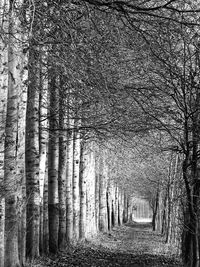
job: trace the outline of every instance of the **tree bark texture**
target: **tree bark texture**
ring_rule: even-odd
[[[27,199],[27,255],[31,260],[39,256],[39,245],[40,223],[40,198],[39,175],[39,98],[40,82],[39,59],[39,50],[32,47],[30,47],[29,58],[29,78],[30,82],[28,88],[28,101],[27,106],[26,129],[26,177]]]
[[[119,206],[118,204],[119,210],[119,225],[122,225],[123,223],[123,208],[124,201],[123,197],[124,199],[124,194],[123,189],[122,191],[119,187]]]
[[[21,43],[22,37],[21,33],[17,31],[20,29],[20,23],[15,11],[16,11],[14,6],[9,6],[9,25],[8,46],[8,84],[7,107],[5,135],[6,134],[5,140],[4,163],[4,185],[6,190],[5,201],[5,248],[4,267],[16,267],[20,266],[19,258],[18,237],[19,222],[18,213],[18,208],[21,190],[20,190],[17,172],[17,165],[18,149],[17,145],[18,135],[18,103],[22,85],[21,76],[22,65],[20,56],[22,55]],[[16,1],[19,8],[22,3],[21,1]]]
[[[0,90],[1,94],[0,109],[0,184],[2,185],[3,184],[4,174],[4,158],[5,136],[6,114],[7,106],[8,84],[8,39],[4,40],[0,37]],[[3,266],[4,262],[4,233],[5,209],[5,205],[3,188],[1,188],[0,191],[0,266]],[[0,3],[0,25],[1,29],[5,32],[8,32],[8,23],[9,25],[8,17],[9,1],[7,0],[2,0]]]
[[[48,156],[46,159],[46,167],[44,181],[44,185],[43,202],[43,212],[42,210],[43,216],[43,229],[41,231],[43,234],[43,238],[42,236],[43,242],[43,246],[42,250],[47,256],[49,253],[49,225],[48,208]],[[48,147],[47,149],[47,155],[48,153]]]
[[[24,52],[24,56],[20,58],[22,67],[21,72],[21,91],[19,96],[18,113],[18,135],[17,144],[18,148],[17,163],[17,175],[18,177],[20,190],[21,190],[19,200],[20,203],[19,208],[20,208],[19,215],[20,216],[19,223],[19,252],[20,262],[22,266],[25,264],[26,256],[26,206],[27,202],[26,195],[26,172],[25,153],[26,131],[25,133],[26,125],[27,100],[27,87],[28,73],[27,69],[28,61],[28,57]]]
[[[58,237],[59,249],[62,250],[65,248],[66,242],[66,182],[67,154],[67,131],[65,131],[65,128],[67,124],[67,113],[65,109],[66,109],[64,101],[60,95],[60,104],[59,111],[60,115],[59,120],[59,127],[60,131],[59,140],[59,165],[58,182],[59,204],[59,230]]]
[[[99,230],[99,205],[100,207],[99,200],[99,185],[100,169],[100,160],[99,151],[96,151],[95,156],[95,167],[96,165],[95,170],[95,214],[96,228],[98,232]],[[99,148],[95,149],[98,150],[99,150]]]
[[[47,70],[46,63],[47,65],[47,56],[46,47],[45,47],[41,49],[40,50],[40,60],[39,64],[40,68],[40,80],[39,103],[39,177],[40,199],[40,253],[43,254],[45,246],[44,241],[44,235],[43,231],[44,227],[44,189],[45,179],[46,169],[47,158],[48,136],[48,118],[47,120],[48,113],[48,109],[47,104],[49,100],[48,95],[48,80],[46,76]]]
[[[110,180],[108,183],[106,195],[107,203],[107,212],[108,216],[107,214],[108,218],[108,230],[111,231],[113,225],[112,216],[112,199],[113,201],[112,196],[112,188]]]
[[[74,241],[78,241],[79,237],[79,233],[80,213],[80,191],[79,184],[80,178],[79,180],[80,170],[80,155],[81,151],[80,142],[81,144],[80,136],[80,132],[79,128],[80,124],[80,121],[76,121],[75,123],[74,132],[74,150],[73,157],[74,155],[73,162],[73,235]]]
[[[83,173],[84,180],[86,181],[86,205],[87,209],[86,218],[86,237],[89,238],[95,235],[97,230],[96,229],[95,207],[95,145],[93,141],[89,141],[86,148],[85,149],[85,161],[84,159],[85,167]]]
[[[104,151],[100,152],[100,168],[99,187],[99,230],[103,232],[107,232],[108,230],[108,224],[107,219],[108,221],[107,212],[107,205],[106,192],[107,188],[108,172],[108,167],[106,163],[106,156]]]
[[[84,239],[86,237],[86,233],[87,215],[87,208],[86,204],[87,198],[87,194],[86,190],[87,184],[86,186],[87,180],[87,172],[88,164],[91,164],[88,162],[87,147],[83,140],[81,146],[81,153],[80,172],[80,239]]]
[[[49,251],[52,253],[56,253],[58,249],[58,242],[59,220],[59,207],[58,184],[58,178],[59,156],[59,137],[58,133],[59,117],[59,100],[58,77],[55,76],[54,69],[52,69],[49,74],[50,76],[51,74],[49,87],[50,93],[50,108],[49,131],[49,136],[48,159],[48,202],[49,224]]]
[[[73,146],[74,132],[72,129],[74,126],[74,122],[71,118],[70,120],[68,115],[68,124],[67,143],[67,161],[66,180],[66,236],[67,242],[71,242],[73,238],[73,186],[73,165],[74,151]]]
[[[118,226],[119,222],[119,189],[116,183],[115,186],[115,192],[114,207],[114,226]]]
[[[128,201],[126,192],[124,192],[124,199],[123,197],[124,201],[123,208],[124,206],[123,211],[123,223],[127,223],[128,221]]]

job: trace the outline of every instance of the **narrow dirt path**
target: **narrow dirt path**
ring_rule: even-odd
[[[180,267],[182,266],[175,253],[176,249],[171,246],[165,244],[162,236],[156,233],[152,232],[150,226],[147,224],[137,224],[129,224],[125,226],[115,228],[111,234],[102,234],[91,240],[78,245],[77,247],[72,247],[48,261],[42,265],[34,265],[37,266],[55,266],[62,267],[69,266],[86,267],[108,267],[112,266],[125,267],[159,267],[163,266],[168,267]]]

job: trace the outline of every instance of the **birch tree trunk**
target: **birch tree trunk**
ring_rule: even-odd
[[[58,133],[59,117],[59,98],[58,79],[54,73],[56,70],[52,69],[49,74],[52,75],[50,82],[50,108],[49,131],[49,136],[48,159],[48,201],[49,223],[49,251],[52,253],[56,253],[58,249],[58,241],[59,219],[59,208],[58,185],[58,178],[59,156],[59,137]]]
[[[77,241],[79,238],[79,231],[80,213],[80,199],[79,186],[80,162],[80,148],[81,150],[80,143],[80,132],[79,128],[80,124],[80,121],[76,121],[75,123],[74,134],[74,150],[73,169],[73,237],[74,241]]]
[[[119,189],[116,183],[115,188],[115,198],[114,207],[115,205],[114,212],[114,226],[118,226],[119,210]]]
[[[29,75],[28,98],[27,108],[26,127],[26,173],[27,207],[27,257],[31,260],[39,256],[39,245],[40,223],[40,203],[39,170],[39,91],[40,86],[39,55],[39,50],[32,47],[30,47],[29,56]]]
[[[20,30],[20,22],[15,9],[17,5],[20,9],[22,2],[18,0],[15,7],[14,5],[9,7],[9,23],[8,56],[8,88],[7,103],[6,126],[5,131],[6,137],[5,137],[4,172],[4,185],[7,192],[5,196],[5,248],[4,267],[16,267],[20,266],[18,244],[18,229],[19,225],[18,200],[21,192],[17,174],[17,165],[18,149],[17,145],[18,135],[18,104],[21,87],[21,68],[22,70],[21,62],[22,50],[21,46],[22,36]]]
[[[27,92],[28,68],[28,57],[25,53],[24,55],[21,59],[22,70],[21,71],[21,91],[19,96],[18,111],[18,137],[17,144],[18,148],[17,165],[17,174],[18,178],[16,179],[20,181],[20,189],[21,187],[20,197],[19,202],[20,200],[20,209],[19,216],[20,214],[19,227],[19,252],[20,262],[22,266],[25,264],[26,256],[26,186],[25,163],[25,146],[26,138],[25,140],[26,131],[25,133],[26,125]],[[24,39],[25,44],[26,40]]]
[[[123,207],[124,201],[123,197],[124,199],[124,194],[123,190],[120,189],[119,192],[119,206],[118,204],[119,208],[119,225],[122,225],[123,223]]]
[[[106,197],[107,183],[108,167],[106,163],[106,159],[105,152],[104,150],[102,153],[101,151],[100,164],[100,168],[99,187],[99,226],[99,230],[103,232],[107,232],[108,230],[108,226],[107,219],[108,221],[107,214],[107,201]]]
[[[86,186],[87,181],[87,177],[88,173],[87,173],[89,166],[88,168],[89,160],[88,155],[87,146],[83,141],[81,145],[81,153],[80,172],[80,239],[84,239],[86,235],[87,213],[88,213],[87,204],[86,202],[88,201],[87,196],[86,190],[87,184]]]
[[[67,114],[65,104],[63,100],[60,95],[60,107],[59,114],[60,112],[59,123],[60,134],[59,141],[59,166],[58,183],[59,203],[59,228],[58,239],[59,247],[60,251],[65,249],[66,241],[66,177],[67,157],[67,132],[64,130],[67,124]]]
[[[47,70],[46,66],[47,62],[47,55],[46,48],[44,48],[40,50],[40,84],[39,105],[39,175],[40,197],[40,253],[44,253],[44,248],[46,247],[44,241],[44,231],[43,233],[44,227],[44,197],[45,177],[46,173],[47,157],[48,135],[48,129],[47,131],[48,125],[47,113],[48,103],[48,81],[46,77],[45,77]]]
[[[74,133],[72,129],[74,127],[74,123],[72,119],[69,119],[69,113],[68,116],[68,126],[67,145],[67,161],[66,180],[66,238],[69,243],[72,241],[73,237],[73,190],[72,186],[73,180],[73,155],[74,151],[73,146],[73,139],[74,139],[73,135]]]
[[[99,205],[100,207],[99,198],[99,184],[100,170],[99,166],[100,164],[99,155],[99,151],[96,151],[95,156],[95,207],[96,227],[97,233],[99,230]]]
[[[44,186],[43,201],[43,235],[43,250],[44,254],[48,255],[49,253],[49,226],[48,209],[48,156],[46,159],[46,166],[44,182]],[[47,155],[48,153],[48,146],[47,148]]]
[[[85,225],[85,237],[90,237],[95,235],[97,231],[96,228],[95,207],[95,159],[94,142],[89,140],[86,142],[83,152],[83,161],[84,165],[83,170],[83,181],[85,181],[84,187],[85,185],[85,189],[86,197],[86,216],[84,216],[83,221]]]
[[[6,117],[8,86],[8,42],[7,38],[3,34],[3,38],[0,38],[0,90],[1,94],[0,109],[0,185],[3,189],[4,169],[4,161],[5,133]],[[3,190],[1,188],[0,193],[0,266],[4,266],[4,230],[5,210],[5,203],[3,194],[4,194]],[[2,0],[0,3],[0,26],[2,30],[6,33],[8,32],[8,0]]]

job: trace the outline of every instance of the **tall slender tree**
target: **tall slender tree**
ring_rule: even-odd
[[[73,156],[74,154],[73,161],[73,232],[74,240],[77,241],[78,241],[80,235],[79,231],[80,215],[80,190],[79,186],[80,178],[80,165],[81,145],[80,126],[80,119],[76,118],[75,120],[74,127],[74,151]]]
[[[40,71],[40,79],[39,102],[39,173],[40,195],[40,252],[43,253],[44,249],[46,246],[44,242],[44,195],[45,179],[47,163],[47,158],[48,136],[48,101],[49,99],[48,94],[48,90],[47,67],[47,47],[44,47],[40,49],[40,60],[39,65]]]
[[[27,108],[26,127],[26,180],[27,202],[27,255],[31,260],[40,255],[39,250],[40,221],[40,205],[39,162],[39,112],[40,78],[40,72],[39,68],[40,64],[40,50],[36,47],[32,44],[30,44],[29,59],[29,75],[28,98]]]
[[[16,267],[20,266],[18,244],[18,218],[19,212],[18,204],[20,189],[17,173],[17,162],[18,148],[17,144],[18,136],[18,125],[19,121],[18,110],[19,97],[22,83],[21,78],[22,64],[21,66],[22,46],[22,30],[19,18],[17,14],[17,8],[21,9],[22,1],[17,1],[13,6],[11,2],[6,4],[9,6],[9,10],[8,17],[9,15],[8,40],[8,84],[7,109],[5,133],[6,134],[5,141],[4,164],[4,185],[6,190],[5,201],[5,248],[4,267]]]
[[[59,169],[58,182],[59,204],[59,230],[58,237],[59,249],[64,249],[66,244],[66,185],[67,157],[67,110],[64,98],[65,95],[63,91],[62,78],[61,79],[60,91],[60,95],[59,102],[60,100],[59,109],[59,128],[60,132],[59,137]]]
[[[74,134],[73,130],[74,120],[70,118],[69,113],[68,111],[68,120],[67,127],[68,125],[67,138],[67,160],[66,179],[66,227],[66,238],[68,242],[68,243],[72,242],[73,236],[73,186],[73,165],[74,151],[73,146]]]
[[[6,113],[7,105],[8,75],[7,71],[8,63],[8,38],[5,37],[0,39],[0,88],[1,92],[0,111],[0,182],[2,186],[3,184],[4,172],[4,149],[5,135]],[[3,191],[1,188],[0,195],[0,266],[3,266],[4,262],[4,230],[5,210],[5,205],[3,195]],[[1,28],[4,32],[8,32],[8,17],[9,1],[1,1],[0,6],[0,22]]]
[[[59,207],[58,184],[58,179],[59,157],[59,134],[58,130],[59,120],[59,79],[57,75],[56,71],[53,66],[50,70],[49,75],[50,83],[49,81],[50,99],[50,103],[49,110],[50,108],[49,127],[49,136],[48,159],[48,203],[49,225],[49,233],[51,233],[49,236],[49,251],[53,253],[57,252],[58,248],[58,242],[59,220]]]
[[[106,161],[106,159],[105,150],[103,150],[100,155],[100,164],[99,171],[100,169],[99,186],[99,227],[100,231],[105,232],[108,230],[107,215],[107,203],[106,194],[108,178],[108,167]]]
[[[21,89],[19,97],[18,110],[18,135],[17,144],[18,148],[17,163],[17,180],[19,180],[20,189],[21,191],[19,195],[19,209],[20,207],[19,214],[20,218],[19,219],[19,252],[20,262],[22,266],[25,264],[26,258],[26,206],[27,202],[26,193],[26,165],[25,158],[26,136],[26,124],[27,102],[27,93],[28,89],[27,85],[28,75],[28,57],[27,53],[23,53],[23,57],[21,57],[21,83],[20,85]],[[23,47],[27,47],[28,41],[27,33],[25,33],[23,39]]]

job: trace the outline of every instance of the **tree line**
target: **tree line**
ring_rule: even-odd
[[[100,70],[95,73],[92,60],[99,60],[90,53],[98,53],[95,49],[88,51],[87,45],[92,45],[93,40],[86,39],[88,29],[92,32],[86,21],[78,18],[82,10],[74,10],[74,4],[59,6],[53,2],[46,3],[37,2],[31,4],[21,1],[4,1],[1,5],[1,87],[1,224],[1,239],[0,252],[1,266],[23,266],[26,261],[30,262],[40,255],[54,253],[65,248],[67,244],[75,243],[82,239],[95,235],[99,231],[109,231],[112,227],[127,221],[130,216],[129,198],[124,186],[118,184],[117,179],[109,174],[111,166],[109,159],[112,154],[105,137],[111,140],[114,134],[111,127],[107,129],[114,119],[109,113],[114,107],[110,100],[106,98],[107,88],[102,89],[105,85],[107,77],[102,79]],[[66,8],[68,16],[64,17]]]

